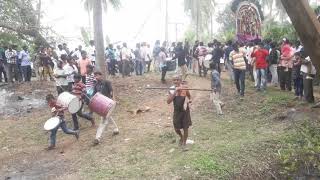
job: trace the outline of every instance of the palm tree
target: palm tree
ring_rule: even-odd
[[[200,29],[201,31],[202,32],[209,32],[208,27],[209,29],[209,24],[211,21],[211,16],[214,11],[215,0],[184,0],[184,8],[186,13],[190,16],[192,24],[195,26],[196,26],[196,36],[198,40],[199,36]]]
[[[102,72],[104,79],[106,76],[106,67],[104,57],[104,41],[103,30],[102,19],[102,15],[103,9],[106,13],[109,4],[113,6],[113,8],[117,9],[120,8],[120,0],[86,0],[84,1],[85,9],[89,12],[93,11],[93,16],[94,34],[94,38],[96,53],[96,69],[101,72]]]

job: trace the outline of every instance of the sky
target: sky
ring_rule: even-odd
[[[112,43],[120,41],[124,41],[134,45],[137,42],[145,41],[153,44],[156,39],[164,40],[165,8],[165,0],[121,0],[122,7],[116,11],[109,7],[107,12],[103,14],[104,36],[108,35]],[[80,30],[81,27],[89,27],[88,13],[84,9],[82,0],[42,0],[42,9],[43,13],[42,24],[51,26],[59,34],[65,37],[68,42],[69,46],[76,46],[81,43],[80,39],[81,35]],[[169,28],[169,41],[174,41],[183,38],[184,33],[190,22],[189,17],[184,13],[183,0],[169,0]],[[226,3],[230,2],[230,0],[216,0],[219,5],[215,10],[218,11],[223,8]],[[180,23],[177,26],[177,38],[176,35],[176,27],[173,23]],[[213,26],[217,27],[218,25],[215,21]]]

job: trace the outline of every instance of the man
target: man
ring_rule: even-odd
[[[207,69],[205,68],[203,63],[206,55],[207,55],[207,48],[205,47],[203,42],[201,42],[200,41],[199,46],[196,50],[196,52],[198,59],[198,64],[199,76],[202,77],[202,72],[204,75],[205,78],[207,74]]]
[[[53,81],[53,74],[51,66],[50,67],[51,58],[48,53],[47,50],[47,48],[43,47],[42,47],[39,53],[39,69],[40,79],[42,75],[43,77],[44,78],[39,80],[42,80],[47,81],[47,75],[49,75],[51,81]]]
[[[29,52],[27,46],[23,46],[23,50],[19,53],[19,58],[21,61],[21,68],[23,76],[24,81],[26,82],[30,82],[31,80],[32,71],[31,68],[31,64]]]
[[[192,50],[193,57],[193,61],[191,62],[193,62],[192,67],[193,73],[196,73],[196,69],[198,68],[198,60],[197,49],[199,45],[199,41],[197,40],[196,40]]]
[[[187,76],[187,72],[186,59],[186,53],[183,47],[182,42],[180,42],[177,44],[177,48],[176,46],[175,51],[173,59],[178,59],[178,65],[180,68],[181,73],[182,75],[182,80],[185,80]]]
[[[117,62],[117,68],[120,74],[121,73],[122,75],[122,69],[121,54],[121,49],[120,45],[117,45],[115,53]]]
[[[211,87],[212,91],[211,96],[214,105],[215,105],[217,112],[218,115],[223,115],[222,108],[224,105],[224,103],[220,100],[221,90],[221,86],[220,73],[214,68],[218,68],[217,67],[214,63],[210,63],[210,69],[212,70],[211,77]]]
[[[314,103],[315,100],[313,92],[313,79],[314,79],[316,74],[316,70],[314,66],[311,61],[311,59],[309,56],[302,60],[301,72],[303,76],[303,83],[304,95],[305,101],[307,101],[309,103]],[[305,58],[305,55],[304,56]]]
[[[251,55],[252,58],[255,58],[254,61],[256,65],[257,81],[257,91],[265,91],[266,89],[267,79],[266,69],[268,65],[266,59],[269,54],[268,50],[264,49],[262,43],[260,43]]]
[[[96,81],[96,83],[94,87],[94,92],[96,93],[98,92],[111,99],[114,99],[113,89],[110,81],[106,80],[103,80],[102,73],[100,72],[95,72],[94,74]],[[119,130],[117,125],[114,120],[111,116],[106,116],[108,117],[101,117],[101,121],[97,130],[96,137],[93,143],[95,145],[101,144],[100,143],[102,134],[107,127],[109,122],[111,122],[115,127],[113,134],[115,135],[119,134]]]
[[[166,82],[165,78],[167,71],[168,67],[167,69],[166,58],[165,48],[161,47],[160,49],[159,58],[158,57],[159,62],[159,66],[161,70],[161,82],[164,83]]]
[[[68,56],[70,53],[70,51],[66,43],[63,43],[63,51],[64,49]]]
[[[276,49],[276,43],[274,42],[271,43],[271,48],[270,53],[268,59],[269,69],[271,73],[272,77],[271,84],[276,87],[278,86],[278,75],[277,68],[279,61],[280,55],[280,51]]]
[[[17,53],[12,47],[11,45],[5,52],[5,56],[7,60],[7,72],[9,83],[13,83],[13,78],[14,76],[17,82],[18,77],[17,60]]]
[[[222,59],[224,55],[224,52],[222,48],[221,47],[221,43],[219,42],[218,41],[215,45],[215,47],[212,53],[212,57],[214,65],[215,66],[217,67],[215,68],[219,73],[220,74],[221,74],[220,61],[221,57]]]
[[[159,58],[159,54],[161,50],[160,47],[160,42],[158,39],[155,43],[155,45],[153,49],[154,65],[155,72],[157,72],[161,71],[159,66],[160,66]]]
[[[91,61],[92,65],[95,65],[95,45],[93,40],[90,40],[89,42],[89,46],[87,50],[89,60]]]
[[[150,50],[150,46],[147,46],[146,42],[143,42],[142,45],[141,50],[141,54],[143,65],[144,73],[148,72],[150,71],[151,57]]]
[[[76,57],[76,58],[78,61],[81,57],[82,46],[80,45],[79,45],[77,50],[72,54],[72,57]]]
[[[0,46],[0,82],[2,82],[2,75],[3,73],[5,82],[7,82],[8,81],[7,76],[7,74],[5,68],[6,64],[5,49]]]
[[[91,65],[91,61],[87,58],[87,53],[86,51],[82,51],[81,53],[82,59],[78,62],[79,70],[80,68],[80,72],[82,79],[82,81],[85,85],[86,83],[87,67],[89,65]]]
[[[182,90],[183,87],[181,77],[177,76],[175,76],[173,80],[175,88],[175,90],[173,93],[169,92],[167,103],[170,104],[173,102],[174,108],[173,123],[175,131],[179,136],[180,137],[179,146],[181,146],[183,151],[188,150],[186,147],[186,143],[188,136],[188,130],[189,128],[192,124],[190,114],[189,104],[191,103],[191,96],[189,91],[187,90]],[[187,106],[185,109],[185,105],[186,97],[188,98]],[[182,135],[181,129],[183,129],[183,133]]]
[[[191,69],[192,65],[192,58],[190,48],[189,41],[188,43],[187,39],[185,39],[184,48],[184,50],[186,54],[186,58],[187,64],[186,64],[188,69]]]
[[[106,50],[105,54],[107,59],[108,65],[108,70],[110,75],[115,76],[116,70],[116,63],[117,63],[115,51],[113,47],[113,44],[109,44],[109,46]]]
[[[57,49],[56,54],[58,58],[58,60],[61,60],[61,56],[64,55],[69,55],[67,53],[61,44],[58,45],[58,51]]]
[[[121,50],[122,67],[122,73],[123,77],[131,75],[130,74],[130,63],[131,53],[130,49],[127,48],[127,44],[125,43],[123,43],[123,48]]]
[[[141,76],[143,72],[143,68],[142,55],[142,51],[140,47],[140,45],[138,42],[136,45],[136,48],[134,52],[135,60],[135,65],[136,75],[139,76],[139,75]]]

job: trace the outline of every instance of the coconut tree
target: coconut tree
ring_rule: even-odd
[[[106,67],[104,57],[104,41],[103,30],[102,19],[102,15],[103,9],[106,13],[107,11],[109,3],[113,8],[118,9],[120,6],[120,0],[85,0],[84,3],[85,9],[90,12],[92,11],[93,13],[94,36],[95,47],[96,51],[96,68],[97,70],[102,72],[105,79],[106,75]]]
[[[200,29],[201,31],[202,32],[208,32],[209,23],[211,22],[211,17],[214,11],[215,0],[184,0],[184,8],[186,13],[190,16],[192,24],[196,27],[196,37],[198,40]]]

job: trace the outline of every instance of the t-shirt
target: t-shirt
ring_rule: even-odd
[[[67,86],[68,84],[68,82],[66,78],[64,77],[60,77],[56,78],[56,86]],[[64,69],[56,68],[54,71],[54,75],[61,76],[61,75],[65,75],[67,74],[65,70]]]
[[[86,77],[86,83],[85,86],[86,84],[86,89],[87,91],[93,88],[95,84],[95,78],[93,72],[92,74],[88,74]]]
[[[161,51],[159,54],[159,60],[160,66],[161,68],[166,66],[166,54],[165,53]]]
[[[80,70],[81,77],[82,76],[86,76],[87,72],[87,67],[86,69],[87,65],[91,65],[91,61],[90,60],[86,58],[87,59],[82,59],[78,61],[79,66]]]
[[[74,65],[72,65],[72,66],[68,63],[64,65],[63,69],[65,70],[66,74],[68,74],[67,78],[66,78],[68,82],[74,82],[74,73],[77,73],[78,71],[77,67]]]
[[[28,51],[24,51],[24,50],[20,52],[19,55],[19,59],[21,59],[21,66],[29,66],[31,65],[29,52]]]
[[[95,47],[93,46],[89,46],[87,50],[89,60],[92,60],[90,61],[95,62]]]
[[[251,54],[251,57],[255,57],[256,59],[256,68],[259,69],[263,69],[267,68],[268,64],[267,65],[267,61],[266,59],[269,54],[268,50],[264,49],[259,49],[257,50]]]
[[[64,49],[60,50],[58,48],[57,52],[56,52],[59,59],[60,61],[61,59],[61,55],[64,55],[62,54],[67,55],[67,53]]]
[[[60,104],[57,103],[53,104],[49,104],[50,109],[51,108],[55,108],[55,111],[52,113],[56,113],[57,116],[63,116],[64,115],[64,111],[63,110],[57,111],[57,110],[62,108],[63,106]]]
[[[106,80],[104,81],[97,81],[94,87],[94,92],[96,92],[94,93],[99,92],[107,97],[112,99],[113,93],[112,95],[113,91],[112,86],[110,81]]]

